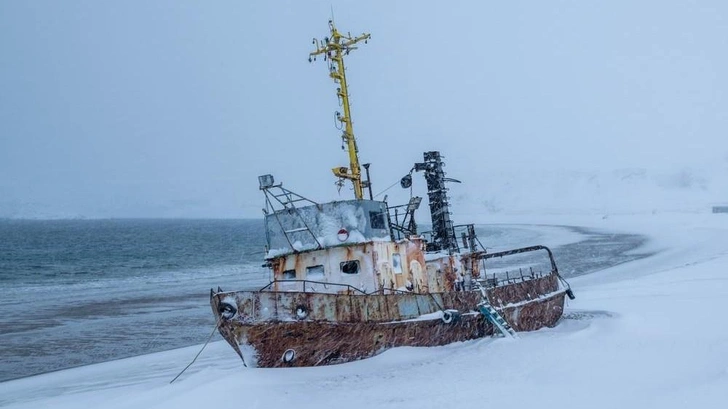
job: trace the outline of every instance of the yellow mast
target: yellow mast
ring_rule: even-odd
[[[358,156],[358,150],[353,130],[348,90],[343,57],[353,50],[358,49],[354,45],[362,41],[366,42],[371,36],[367,33],[353,38],[350,33],[343,35],[335,27],[333,20],[329,20],[330,36],[321,41],[314,38],[313,43],[317,49],[309,54],[309,62],[315,61],[317,55],[324,55],[324,60],[329,60],[329,76],[340,86],[337,90],[337,96],[343,106],[344,112],[343,117],[338,111],[336,114],[337,120],[341,122],[343,126],[342,138],[348,148],[350,163],[350,169],[343,167],[332,168],[333,174],[341,179],[348,179],[352,181],[356,199],[363,199],[363,188],[369,181],[363,182]]]

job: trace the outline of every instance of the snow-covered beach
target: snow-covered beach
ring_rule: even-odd
[[[447,405],[470,405],[506,407],[675,408],[691,407],[722,408],[728,395],[728,322],[722,314],[728,306],[728,216],[706,212],[600,216],[498,216],[498,222],[582,226],[618,232],[640,233],[650,238],[644,249],[653,255],[570,280],[578,298],[568,303],[564,319],[554,328],[522,334],[520,340],[485,339],[433,348],[397,348],[367,360],[327,367],[286,369],[244,369],[231,349],[223,342],[211,342],[194,365],[173,384],[168,383],[198,352],[202,345],[61,371],[0,383],[0,401],[4,408],[52,408],[195,408],[207,405],[232,405],[253,408],[302,407],[326,407],[333,402],[343,402],[352,407],[441,407]]]

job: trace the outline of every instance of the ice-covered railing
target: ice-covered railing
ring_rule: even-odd
[[[482,280],[486,286],[490,287],[538,278],[551,273],[559,274],[553,255],[550,249],[544,246],[539,245],[515,249],[492,253],[482,253],[477,255],[481,263],[481,272],[483,276]],[[541,257],[536,258],[534,252],[544,250],[548,256],[547,260]],[[504,257],[508,257],[508,261],[503,260]],[[544,275],[543,271],[549,272]]]
[[[482,274],[485,275],[478,280],[482,282],[488,287],[493,287],[516,283],[543,277],[548,274],[539,269],[535,269],[532,267],[526,268],[528,269],[520,268],[513,270],[497,271],[495,272],[491,270]]]
[[[265,219],[268,250],[265,258],[271,258],[291,253],[349,244],[391,240],[386,211],[386,203],[368,200],[351,200],[312,205],[299,208],[291,208],[279,210],[267,215]]]

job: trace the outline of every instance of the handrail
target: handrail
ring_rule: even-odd
[[[345,287],[350,291],[355,291],[367,295],[366,292],[353,286],[348,284],[324,282],[311,280],[297,280],[274,280],[265,286],[258,290],[258,292],[262,292],[276,283],[287,282],[295,283],[299,282],[303,283],[303,292],[306,292],[305,287],[306,283],[316,284],[320,284],[325,286],[329,286],[329,285]]]
[[[552,252],[548,247],[541,245],[534,246],[531,246],[510,250],[493,253],[480,252],[474,255],[480,260],[485,260],[491,258],[500,257],[534,251],[545,250],[548,254],[551,265],[552,271],[567,289],[567,292],[572,293],[568,296],[572,299],[573,295],[570,285],[560,274]]]
[[[336,286],[347,287],[349,290],[358,292],[364,295],[375,295],[384,291],[390,291],[394,293],[415,294],[428,294],[426,293],[417,293],[407,290],[403,290],[391,288],[385,288],[379,289],[369,292],[364,291],[353,286],[348,284],[340,283],[323,282],[319,281],[309,280],[287,279],[289,280],[273,280],[268,284],[256,291],[259,292],[263,292],[274,284],[284,282],[289,282],[293,283],[300,282],[304,283],[304,293],[305,291],[305,283],[318,284],[326,286],[332,285]]]
[[[473,253],[479,260],[484,260],[497,257],[501,257],[533,251],[544,250],[547,252],[550,260],[552,271],[558,275],[559,274],[554,257],[552,251],[548,247],[541,245],[535,245],[537,246],[532,246],[515,249],[504,251],[492,253],[487,253],[483,252]]]
[[[536,279],[539,279],[552,273],[545,274],[541,272],[535,272],[532,270],[530,270],[530,274],[523,275],[522,270],[518,276],[508,276],[509,271],[505,271],[506,277],[504,278],[498,278],[493,274],[492,278],[489,278],[487,275],[483,278],[479,278],[472,281],[477,281],[482,284],[484,282],[486,287],[496,287],[508,284],[514,284],[519,282],[523,282]]]

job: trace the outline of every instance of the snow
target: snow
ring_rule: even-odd
[[[437,260],[443,258],[449,257],[449,254],[445,251],[441,251],[439,252],[435,252],[425,253],[424,257],[426,262]]]
[[[498,222],[585,226],[645,234],[651,238],[647,246],[655,255],[571,280],[577,299],[567,302],[565,317],[555,328],[521,334],[520,340],[485,339],[430,348],[395,348],[367,360],[327,367],[283,369],[245,369],[234,351],[224,342],[211,343],[193,366],[173,384],[168,383],[192,359],[202,346],[186,348],[99,364],[0,383],[0,406],[11,408],[194,408],[216,406],[237,406],[249,408],[323,408],[339,401],[351,408],[501,407],[618,408],[723,408],[728,397],[728,319],[723,315],[728,307],[728,215],[704,213],[669,213],[608,216],[581,215],[517,216],[499,215]]]
[[[555,296],[562,293],[566,292],[566,288],[561,288],[557,290],[550,293],[540,295],[534,299],[545,300]],[[520,307],[530,303],[533,299],[529,300],[524,300],[519,302],[513,303],[509,303],[502,306],[501,308],[511,308]]]
[[[299,208],[293,213],[286,210],[280,210],[266,217],[266,222],[269,250],[266,255],[268,259],[298,251],[314,250],[323,247],[332,247],[347,244],[356,244],[377,241],[390,241],[389,232],[385,227],[385,221],[381,220],[383,225],[375,227],[367,215],[374,213],[384,216],[385,204],[381,202],[371,201],[358,201],[350,200],[323,203]]]

